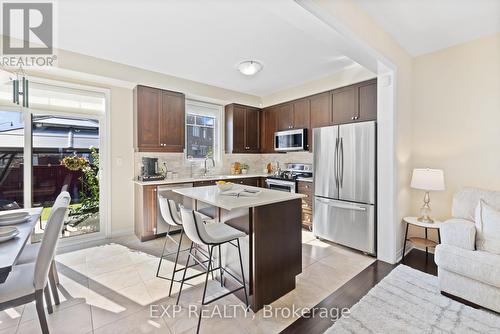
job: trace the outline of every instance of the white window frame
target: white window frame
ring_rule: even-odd
[[[202,116],[207,116],[215,118],[214,129],[214,155],[213,157],[217,164],[222,161],[222,153],[223,149],[222,145],[223,131],[223,106],[215,104],[194,100],[186,99],[185,124],[185,145],[184,160],[186,164],[193,162],[200,162],[205,159],[200,158],[188,159],[187,139],[188,137],[187,124],[187,120],[188,114]],[[205,108],[206,110],[203,112],[190,112],[189,108],[190,104],[192,106]]]

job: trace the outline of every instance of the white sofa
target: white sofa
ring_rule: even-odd
[[[438,278],[441,291],[463,299],[491,310],[500,312],[500,255],[477,250],[475,246],[476,230],[474,223],[475,209],[481,199],[494,208],[500,211],[500,192],[489,191],[472,188],[464,188],[453,197],[452,218],[445,223],[440,230],[441,236],[441,244],[436,247],[435,254],[435,260],[438,267]]]

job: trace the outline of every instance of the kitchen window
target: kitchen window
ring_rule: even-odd
[[[186,160],[190,161],[197,160],[203,160],[208,156],[213,157],[216,161],[220,161],[221,157],[221,140],[222,136],[221,131],[222,106],[191,100],[186,100]]]

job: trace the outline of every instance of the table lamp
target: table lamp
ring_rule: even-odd
[[[418,219],[418,221],[428,223],[432,223],[434,222],[430,216],[431,209],[429,205],[430,201],[429,191],[441,191],[445,189],[444,182],[444,175],[443,170],[437,169],[414,169],[413,172],[411,182],[411,187],[415,189],[425,190],[424,200],[424,204],[421,209],[421,215]]]

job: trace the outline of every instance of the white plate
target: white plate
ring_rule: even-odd
[[[4,227],[0,227],[0,237],[4,237],[14,233],[15,232],[19,230],[15,227],[11,226],[6,226]]]
[[[16,232],[11,234],[7,236],[0,236],[0,242],[2,242],[10,240],[17,236],[19,233],[18,229]]]
[[[26,222],[28,219],[29,221],[30,216],[22,218],[21,218],[9,220],[0,220],[0,226],[6,226],[18,224]]]
[[[5,212],[0,212],[0,221],[9,220],[13,220],[23,218],[27,218],[29,215],[29,213],[25,211],[20,211],[22,212],[16,211],[18,212],[11,212],[7,211]]]

